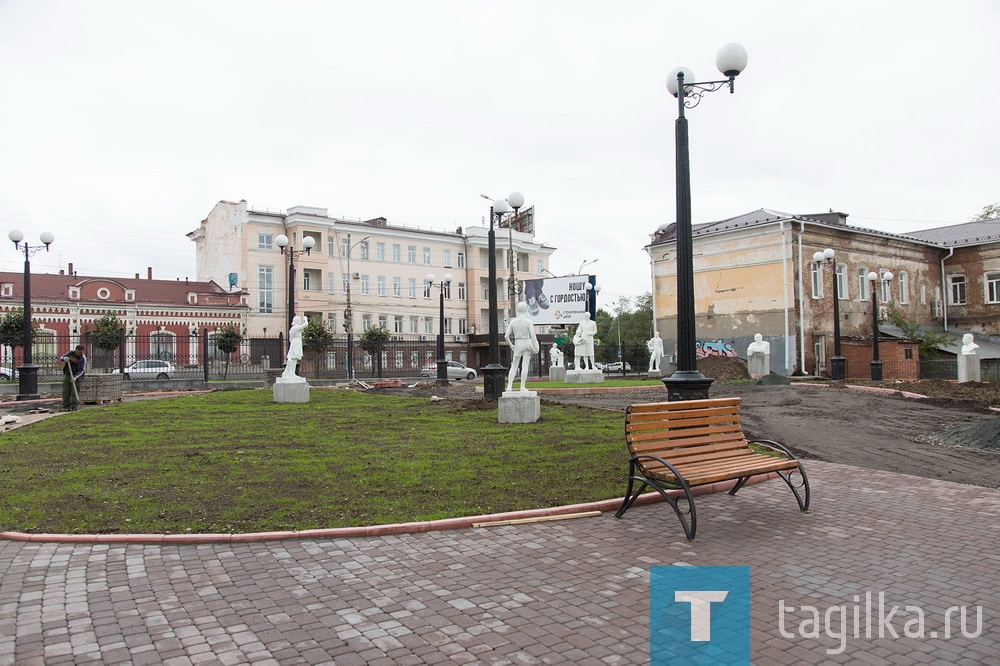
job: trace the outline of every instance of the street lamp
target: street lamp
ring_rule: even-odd
[[[839,301],[839,295],[836,265],[834,262],[835,252],[831,247],[819,252],[814,253],[813,260],[817,265],[825,261],[833,266],[832,280],[834,332],[834,355],[830,360],[830,375],[833,380],[844,380],[846,373],[846,358],[841,355],[841,343]]]
[[[581,264],[576,273],[578,275],[582,275],[583,268],[586,266],[597,262],[600,259],[587,260],[585,259]]]
[[[439,332],[437,338],[437,385],[441,386],[445,386],[449,384],[447,374],[447,362],[445,358],[444,345],[444,308],[445,290],[450,288],[450,284],[454,277],[450,274],[446,274],[443,279],[438,285],[439,291]],[[434,285],[435,277],[433,274],[428,274],[425,278],[428,288]]]
[[[870,375],[872,381],[882,381],[883,377],[883,366],[879,356],[879,340],[877,288],[882,286],[882,283],[891,281],[893,278],[893,274],[890,270],[883,273],[880,280],[879,272],[872,271],[866,276],[871,284],[872,298],[873,342],[873,359],[871,362],[871,371]]]
[[[291,328],[293,319],[295,315],[295,258],[303,253],[307,255],[311,254],[311,250],[315,244],[315,239],[310,236],[305,236],[302,241],[302,250],[296,250],[288,247],[289,243],[289,239],[284,235],[279,235],[273,240],[283,255],[287,255],[289,261],[288,278],[288,299],[287,297],[288,310],[287,315],[288,319],[287,328]]]
[[[490,226],[488,234],[488,261],[489,353],[490,363],[483,369],[484,381],[484,399],[495,402],[503,392],[506,385],[506,370],[500,362],[499,350],[498,317],[496,290],[496,252],[495,227],[512,209],[515,216],[524,203],[524,196],[518,192],[513,192],[505,199],[498,199],[493,202],[490,213]]]
[[[347,334],[347,367],[349,380],[354,380],[353,349],[353,316],[351,296],[351,282],[353,278],[350,267],[351,256],[354,247],[368,241],[371,236],[367,236],[352,245],[351,240],[351,234],[347,233],[347,278],[346,303],[344,327]]]
[[[732,43],[722,47],[716,57],[716,65],[727,79],[718,81],[694,82],[694,75],[687,68],[677,68],[668,76],[666,84],[669,92],[678,98],[678,117],[675,124],[676,194],[677,298],[677,370],[663,381],[668,391],[668,401],[707,399],[709,388],[713,380],[704,376],[697,370],[696,335],[691,209],[690,172],[687,119],[684,114],[685,108],[695,108],[705,93],[719,90],[726,86],[734,93],[734,80],[747,66],[747,52],[741,45]]]
[[[32,354],[31,298],[30,277],[30,256],[44,248],[47,252],[54,239],[54,235],[47,231],[40,234],[40,239],[44,245],[32,246],[25,242],[23,244],[24,259],[23,318],[22,324],[23,332],[23,356],[22,365],[18,367],[19,390],[16,400],[38,399],[38,366],[33,363]],[[21,245],[25,235],[19,230],[15,229],[8,232],[8,238],[14,243],[16,250],[22,250]]]

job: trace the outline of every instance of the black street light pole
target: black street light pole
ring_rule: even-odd
[[[505,389],[507,369],[500,363],[497,296],[495,223],[499,222],[512,208],[515,216],[524,203],[524,196],[518,192],[512,192],[507,199],[494,200],[490,213],[490,226],[488,236],[488,257],[489,357],[490,363],[483,368],[484,382],[484,400],[497,401]]]
[[[830,359],[830,375],[832,380],[839,381],[844,380],[846,375],[846,358],[841,355],[841,338],[839,304],[840,295],[838,285],[836,263],[834,262],[835,252],[831,247],[820,252],[816,252],[813,257],[814,262],[819,263],[825,261],[833,266],[832,279],[833,311],[834,356]]]
[[[886,271],[880,278],[879,273],[875,271],[868,272],[868,279],[871,284],[872,308],[873,342],[873,360],[871,361],[870,376],[872,381],[882,381],[883,377],[883,365],[879,355],[879,345],[878,304],[877,290],[881,287],[881,281],[892,281],[893,275],[890,271]]]
[[[24,251],[23,304],[23,318],[22,322],[23,332],[23,356],[22,365],[18,367],[19,391],[16,400],[38,399],[38,366],[33,363],[32,350],[31,302],[30,269],[30,256],[44,248],[48,252],[50,244],[54,241],[54,235],[47,231],[40,234],[40,239],[44,245],[36,246],[31,246],[26,242],[21,246],[24,236],[23,232],[15,229],[9,232],[8,237],[14,244],[16,249]]]
[[[668,401],[707,399],[712,380],[697,370],[696,341],[696,317],[694,281],[689,147],[687,121],[684,108],[694,108],[700,101],[704,93],[717,91],[727,86],[734,93],[734,79],[745,69],[748,54],[740,44],[727,44],[717,53],[716,64],[727,79],[721,81],[695,82],[693,74],[685,68],[679,68],[667,78],[667,89],[678,98],[678,116],[675,127],[676,195],[677,305],[677,370],[669,377],[662,379],[668,391]],[[691,79],[692,83],[685,83],[685,79]]]
[[[449,383],[447,373],[447,360],[445,359],[444,336],[444,311],[445,290],[450,288],[450,284],[454,277],[450,274],[446,274],[443,279],[438,285],[439,291],[439,332],[437,338],[437,378],[436,382],[438,386],[447,386]],[[428,288],[434,285],[435,277],[433,274],[428,274],[424,281],[429,284]]]
[[[291,329],[292,324],[295,314],[295,268],[294,263],[296,257],[302,254],[309,255],[313,246],[315,245],[315,239],[310,236],[305,236],[302,241],[303,250],[297,250],[289,246],[289,239],[284,235],[278,235],[275,239],[275,243],[279,248],[281,253],[288,256],[289,266],[288,270],[287,325],[287,330]]]

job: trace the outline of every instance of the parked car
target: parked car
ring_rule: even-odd
[[[611,362],[604,368],[605,372],[622,372],[622,362]],[[626,372],[630,372],[632,369],[629,363],[625,361],[624,366]]]
[[[124,379],[169,379],[174,377],[175,373],[175,369],[173,365],[167,361],[157,360],[145,360],[138,361],[125,368],[123,373]],[[112,372],[119,373],[118,368]]]
[[[10,381],[18,379],[18,374],[17,370],[7,366],[0,366],[0,381]]]
[[[476,370],[456,361],[447,361],[447,376],[449,380],[460,380],[464,379],[473,380],[478,376]],[[421,375],[427,377],[437,377],[437,367],[436,363],[428,363],[421,369]]]

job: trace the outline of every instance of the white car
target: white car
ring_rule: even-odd
[[[175,373],[175,369],[173,365],[167,361],[157,360],[145,360],[138,361],[125,368],[123,373],[124,379],[169,379],[173,377]],[[112,372],[119,373],[118,368]]]
[[[467,367],[461,363],[453,361],[447,361],[447,376],[449,380],[463,380],[461,379],[473,380],[477,378],[477,373],[475,369]],[[427,363],[421,371],[421,375],[427,377],[437,377],[437,369],[436,364]]]
[[[607,365],[604,369],[607,372],[622,372],[622,362],[618,361],[619,362],[613,362]],[[624,363],[626,373],[632,370],[631,365],[627,362]]]
[[[0,381],[10,381],[18,379],[18,373],[16,369],[11,368],[7,366],[0,366]]]

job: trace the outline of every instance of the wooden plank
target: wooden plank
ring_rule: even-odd
[[[663,411],[669,412],[676,411],[688,411],[714,407],[738,405],[741,401],[741,398],[726,398],[703,400],[682,401],[653,403],[639,403],[627,406],[627,413],[635,413]]]
[[[564,514],[517,519],[504,520],[489,522],[472,523],[472,527],[487,527],[545,522],[597,516],[601,515],[602,511],[588,511],[568,514]]]

